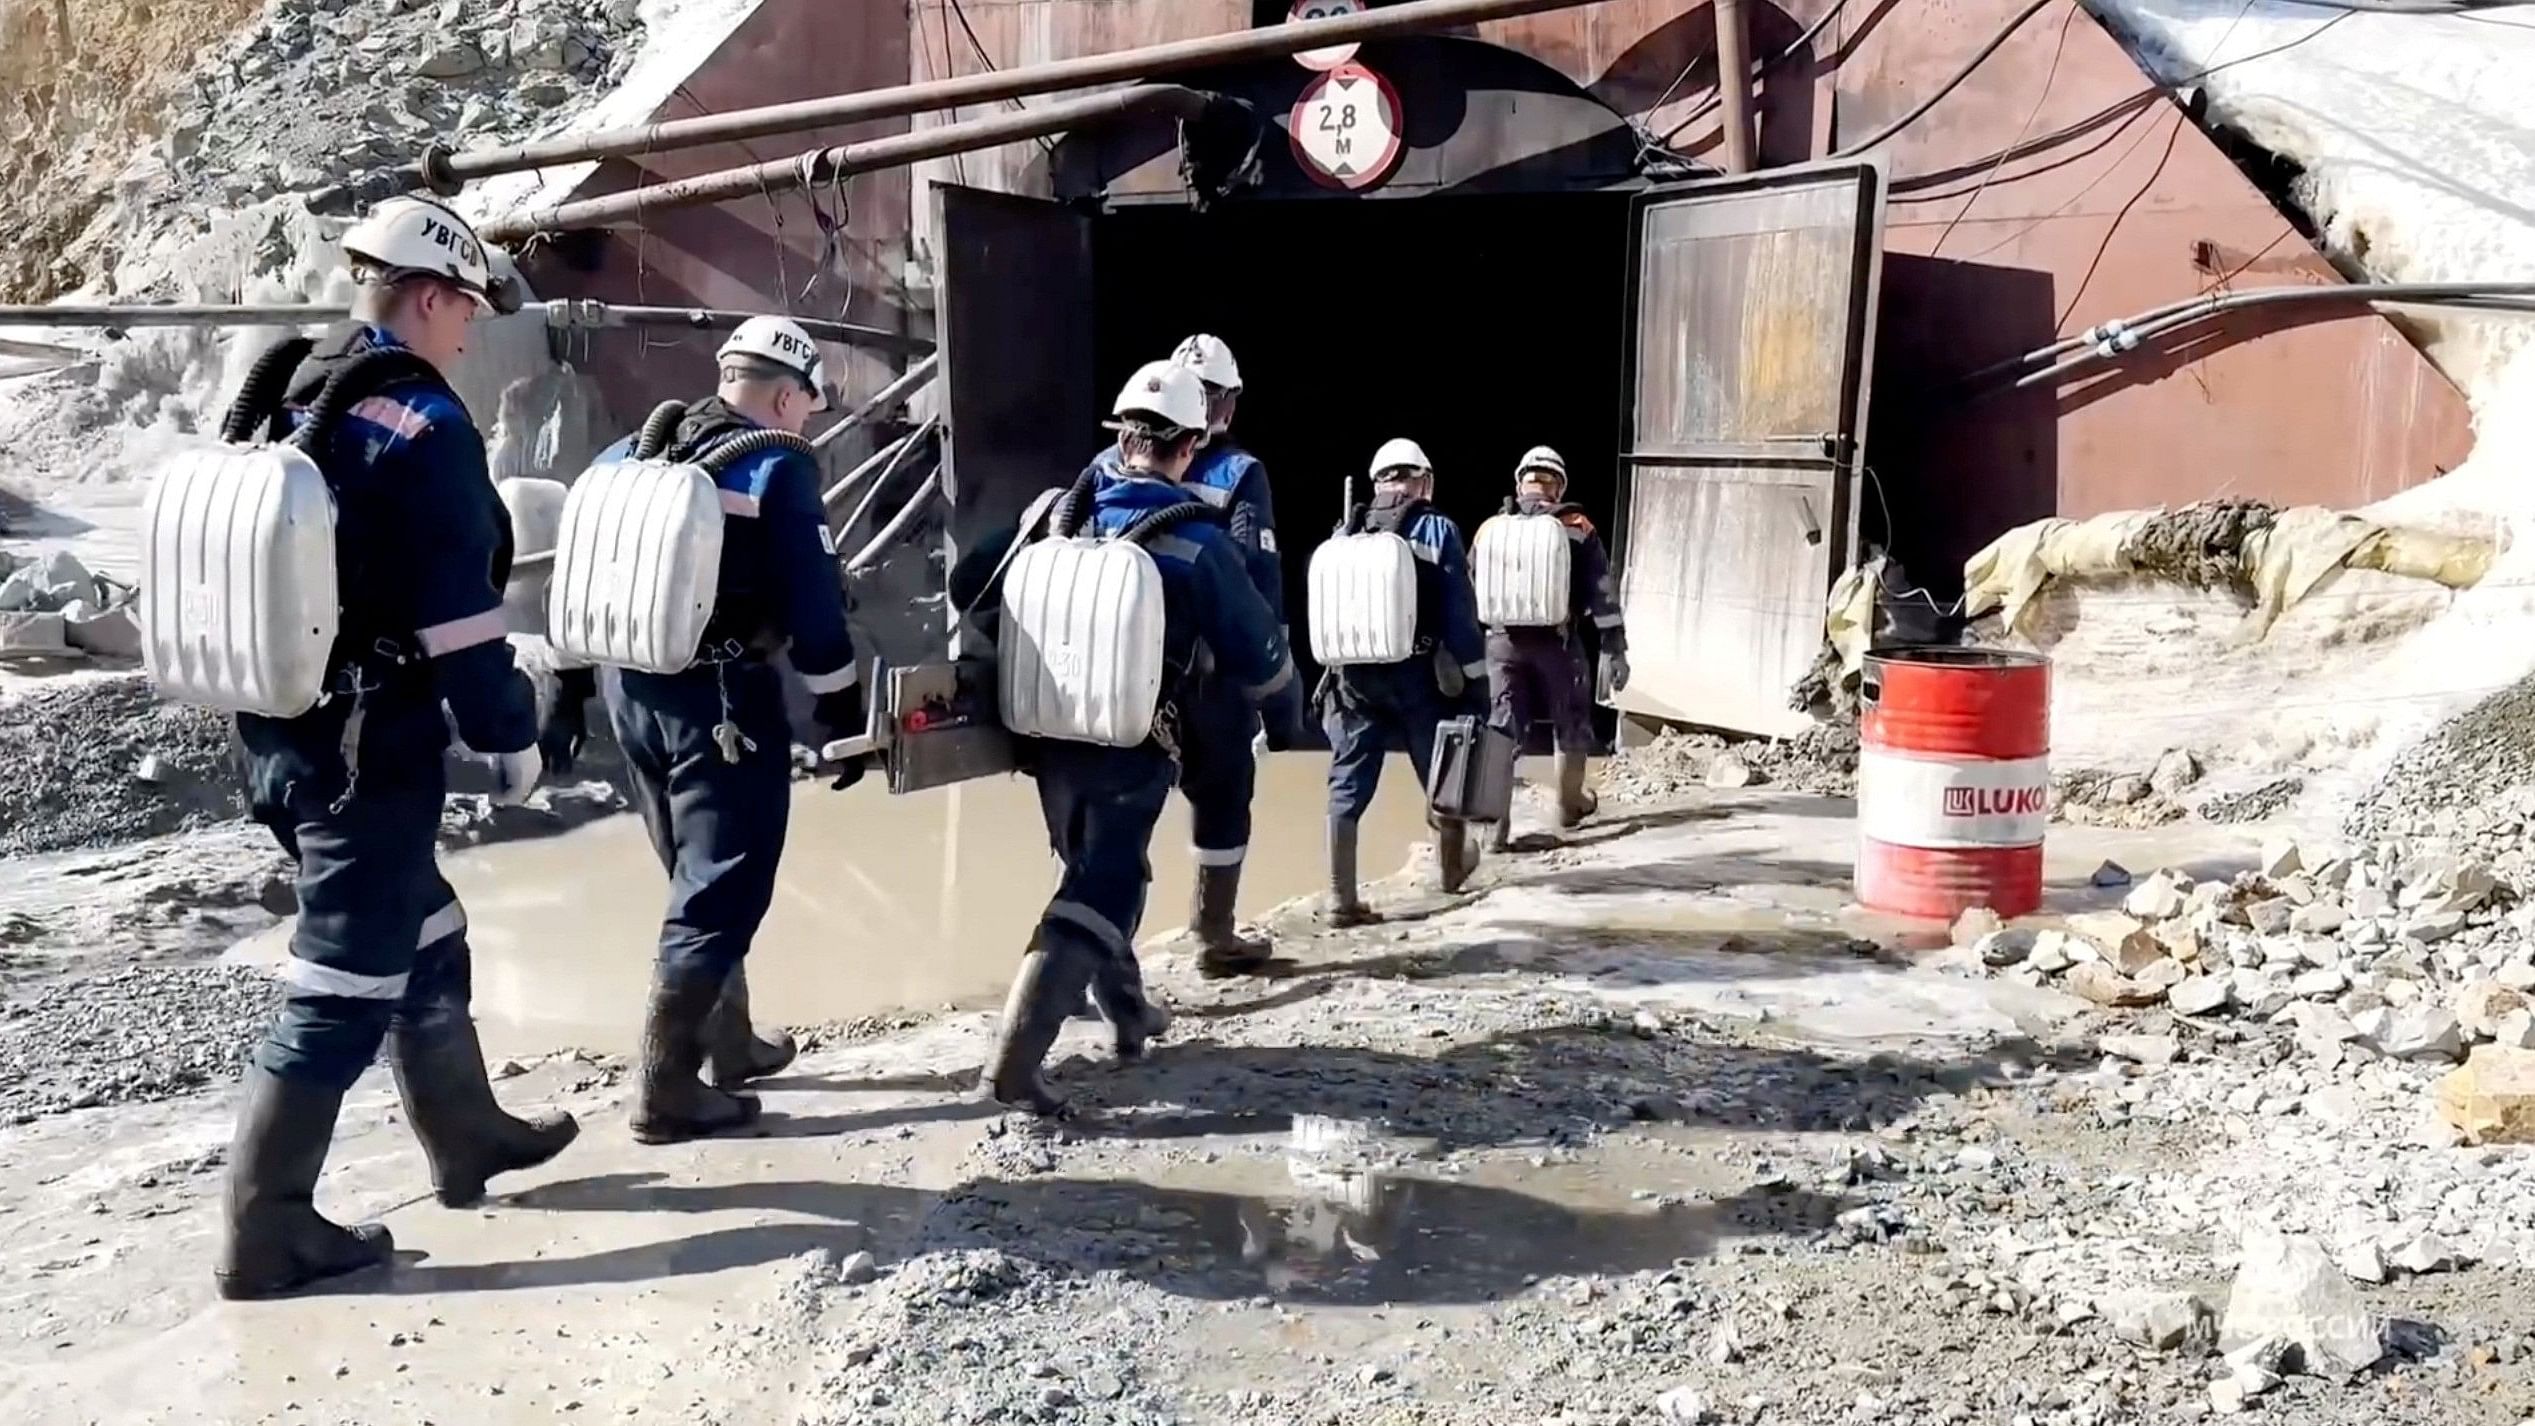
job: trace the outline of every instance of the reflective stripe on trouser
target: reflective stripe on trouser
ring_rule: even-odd
[[[1554,747],[1561,752],[1592,752],[1594,745],[1590,698],[1583,661],[1558,630],[1491,631],[1486,645],[1491,698],[1490,723],[1516,740],[1519,749],[1527,742],[1531,726],[1544,719],[1552,724]]]
[[[1349,695],[1333,703],[1323,721],[1331,747],[1329,816],[1348,821],[1360,820],[1371,804],[1378,789],[1385,754],[1395,749],[1407,751],[1417,783],[1423,789],[1431,766],[1438,725],[1444,715],[1440,696],[1426,683],[1397,680],[1351,689]]]
[[[1130,750],[1048,740],[1039,745],[1035,778],[1052,849],[1060,862],[1060,881],[1037,930],[1042,941],[1062,938],[1097,955],[1092,991],[1113,1020],[1128,1003],[1142,1001],[1142,976],[1133,947],[1150,885],[1149,846],[1171,791],[1172,762],[1151,743]]]
[[[1181,760],[1177,785],[1191,807],[1191,842],[1199,865],[1239,865],[1251,836],[1256,773],[1252,742],[1259,728],[1258,715],[1240,691],[1227,680],[1209,673],[1194,680],[1182,705]]]
[[[425,1001],[467,1003],[465,916],[434,861],[442,798],[438,786],[367,788],[340,810],[268,822],[298,865],[299,918],[282,978],[288,987],[284,1004],[255,1056],[257,1064],[280,1076],[345,1089],[373,1060],[393,1016]]]
[[[744,660],[667,676],[608,669],[601,684],[612,727],[625,756],[635,802],[671,884],[658,951],[663,974],[673,980],[706,979],[718,985],[742,962],[769,907],[785,842],[791,791],[790,731],[775,670],[759,661]],[[712,733],[722,719],[725,687],[732,719],[754,748],[743,747],[738,762],[725,761]]]

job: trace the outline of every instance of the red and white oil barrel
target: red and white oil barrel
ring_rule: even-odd
[[[2049,664],[2042,655],[2006,650],[1963,648],[1908,648],[1871,653],[1865,660],[1857,799],[1861,841],[1856,871],[1857,898],[1869,910],[1916,918],[1950,920],[1968,908],[1987,906],[2004,918],[2030,914],[2041,905],[2043,852],[2048,806]]]

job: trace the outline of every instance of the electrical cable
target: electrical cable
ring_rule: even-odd
[[[2462,307],[2488,311],[2535,312],[2535,284],[2490,284],[2474,291],[2406,292],[2404,284],[2356,284],[2332,287],[2281,287],[2212,295],[2182,311],[2136,325],[2121,323],[2099,336],[2089,346],[2036,371],[2019,376],[2011,385],[2018,390],[2053,382],[2066,374],[2126,356],[2178,329],[2255,307],[2343,301]],[[2415,284],[2408,287],[2438,289],[2454,284]]]
[[[2030,0],[2028,4],[2005,24],[1959,69],[1912,108],[1866,138],[1845,146],[1829,155],[1833,160],[1855,158],[1887,141],[1917,121],[1962,84],[2025,24],[2050,5],[2064,0]],[[2064,1],[2074,5],[2077,0]]]

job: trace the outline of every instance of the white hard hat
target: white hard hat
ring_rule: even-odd
[[[752,357],[778,366],[799,378],[809,387],[817,401],[812,410],[824,410],[828,406],[825,366],[817,344],[799,324],[788,318],[776,316],[757,316],[742,322],[717,352],[717,361],[736,356]]]
[[[1202,381],[1217,388],[1236,393],[1243,389],[1239,366],[1230,347],[1221,338],[1202,333],[1187,337],[1175,350],[1171,360],[1196,372]]]
[[[469,224],[449,208],[429,199],[401,197],[382,201],[342,236],[346,255],[390,278],[419,274],[441,278],[465,292],[487,310],[506,313],[519,310],[517,284],[493,276],[485,248]]]
[[[1377,479],[1386,471],[1406,467],[1432,473],[1432,465],[1422,447],[1415,442],[1404,438],[1394,438],[1385,442],[1377,451],[1371,463],[1370,474]]]
[[[1155,418],[1175,431],[1205,431],[1208,423],[1208,401],[1200,377],[1191,369],[1172,361],[1155,361],[1140,367],[1123,387],[1113,408],[1113,414],[1121,418],[1133,415]]]
[[[1562,456],[1553,448],[1543,445],[1534,447],[1524,453],[1517,465],[1516,475],[1518,479],[1535,470],[1544,470],[1553,473],[1563,481],[1567,476],[1567,468]]]

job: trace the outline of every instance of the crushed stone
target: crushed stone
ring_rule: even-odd
[[[1600,785],[1604,795],[1623,803],[1658,801],[1692,789],[1711,787],[1711,772],[1721,763],[1737,764],[1751,775],[1746,786],[1767,786],[1834,796],[1854,795],[1860,736],[1855,724],[1822,723],[1790,739],[1731,739],[1714,733],[1667,729],[1645,746],[1620,750],[1605,764]]]
[[[236,817],[241,810],[232,758],[229,720],[211,711],[161,702],[146,677],[125,674],[29,692],[7,705],[0,719],[0,857],[98,847],[207,826]]]

